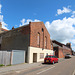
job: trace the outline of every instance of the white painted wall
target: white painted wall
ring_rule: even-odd
[[[30,47],[28,47],[28,63],[33,63],[33,53],[37,53],[37,62],[44,61],[44,59],[47,53],[49,54],[47,55],[53,55],[53,50],[43,49],[42,51],[42,48]],[[42,59],[40,59],[40,53],[44,53],[44,58]]]

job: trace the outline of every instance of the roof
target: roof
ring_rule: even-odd
[[[21,28],[24,27],[28,26],[29,24],[25,25],[24,25],[20,27],[9,30],[3,29],[3,30],[7,32],[4,32],[0,33],[1,36],[1,34],[5,34],[5,33],[13,31]]]
[[[20,27],[12,29],[6,32],[0,33],[0,35],[8,32],[16,30],[27,26],[31,24],[30,23],[40,23],[44,23],[42,22],[29,22],[29,23],[29,24],[24,25]],[[46,28],[46,27],[45,26],[45,28]],[[5,28],[5,30],[6,30],[6,29]]]
[[[7,31],[9,30],[3,28],[0,30]]]
[[[52,40],[53,44],[53,47],[62,47],[64,49],[71,49],[66,46],[66,45],[59,42],[55,40]]]
[[[55,40],[52,40],[52,42],[57,44],[61,46],[65,45]]]

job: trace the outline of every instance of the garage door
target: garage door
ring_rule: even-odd
[[[13,50],[12,53],[13,51],[12,60],[12,64],[18,64],[25,63],[25,51],[23,50]]]

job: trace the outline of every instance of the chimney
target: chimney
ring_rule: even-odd
[[[15,29],[13,25],[12,30]]]
[[[2,23],[0,21],[0,33],[2,28]]]
[[[71,48],[71,43],[67,43],[66,46],[70,48]]]

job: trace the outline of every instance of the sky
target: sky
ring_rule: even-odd
[[[72,44],[72,48],[75,52],[75,0],[0,0],[0,20],[2,23],[2,28],[8,29],[11,30],[13,26],[16,28],[27,24],[31,21],[32,22],[36,22],[43,21],[50,34],[50,36],[52,40],[56,40],[60,42],[65,44],[69,42]]]

